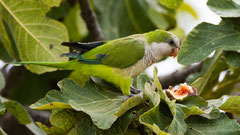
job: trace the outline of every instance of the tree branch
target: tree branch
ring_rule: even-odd
[[[171,85],[173,86],[177,84],[185,82],[186,78],[191,74],[196,72],[200,72],[200,71],[202,67],[202,63],[199,64],[190,66],[189,66],[183,69],[184,70],[179,70],[169,75],[164,76],[160,77],[159,78],[159,79],[161,83],[163,88],[165,89],[169,87]]]
[[[81,15],[84,20],[85,20],[86,24],[91,36],[92,40],[96,41],[100,41],[104,40],[104,37],[102,33],[97,20],[96,17],[95,13],[93,12],[90,5],[88,0],[79,0],[79,2],[81,10]]]

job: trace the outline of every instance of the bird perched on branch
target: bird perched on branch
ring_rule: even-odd
[[[79,76],[83,76],[89,79],[89,75],[90,76],[98,77],[108,82],[112,83],[116,86],[120,88],[125,95],[130,95],[130,88],[131,78],[136,76],[142,72],[147,68],[158,61],[165,56],[176,56],[178,52],[180,46],[180,42],[177,37],[170,33],[166,31],[162,30],[157,30],[142,34],[136,34],[121,38],[108,41],[103,41],[88,43],[84,43],[72,42],[74,43],[67,42],[63,42],[62,45],[70,47],[76,50],[84,50],[85,53],[75,52],[66,53],[61,56],[72,58],[77,60],[71,60],[78,63],[77,67],[71,66],[74,70],[78,70]],[[41,65],[54,67],[54,64],[41,63],[37,65]],[[55,67],[59,67],[58,64],[55,63]],[[29,61],[28,64],[32,64]],[[66,67],[65,65],[61,67]]]

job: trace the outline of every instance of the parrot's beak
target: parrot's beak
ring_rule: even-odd
[[[173,52],[168,55],[171,56],[176,57],[178,54],[179,48],[174,48]]]

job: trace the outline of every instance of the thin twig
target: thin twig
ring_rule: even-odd
[[[159,79],[161,83],[163,88],[165,89],[169,87],[171,85],[173,86],[177,84],[185,82],[186,78],[191,74],[196,72],[200,72],[200,71],[202,67],[202,63],[199,64],[190,66],[189,66],[185,68],[182,70],[177,71],[171,74],[165,76],[159,77]]]
[[[86,24],[91,36],[92,40],[96,41],[100,41],[104,40],[104,37],[99,26],[95,13],[92,10],[90,4],[88,0],[79,0],[79,2],[81,10],[81,15],[84,20],[85,20]]]

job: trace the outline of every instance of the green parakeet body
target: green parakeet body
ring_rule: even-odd
[[[98,77],[107,81],[113,84],[118,87],[122,90],[123,94],[128,95],[130,94],[130,88],[131,78],[138,75],[151,65],[159,61],[162,57],[167,56],[176,56],[180,47],[180,43],[177,37],[170,33],[166,31],[162,30],[157,30],[142,34],[137,34],[109,41],[104,42],[82,43],[72,43],[64,42],[63,45],[71,47],[77,50],[85,50],[86,52],[82,54],[78,52],[74,52],[63,54],[65,56],[76,59],[77,60],[71,60],[76,63],[71,66],[73,70],[75,65],[77,67],[75,69],[77,72],[73,78],[88,78],[86,79],[81,79],[85,81],[88,80],[90,76]],[[38,64],[43,65],[48,66],[47,64]],[[49,65],[52,67],[55,65]],[[78,77],[75,77],[77,73]]]

